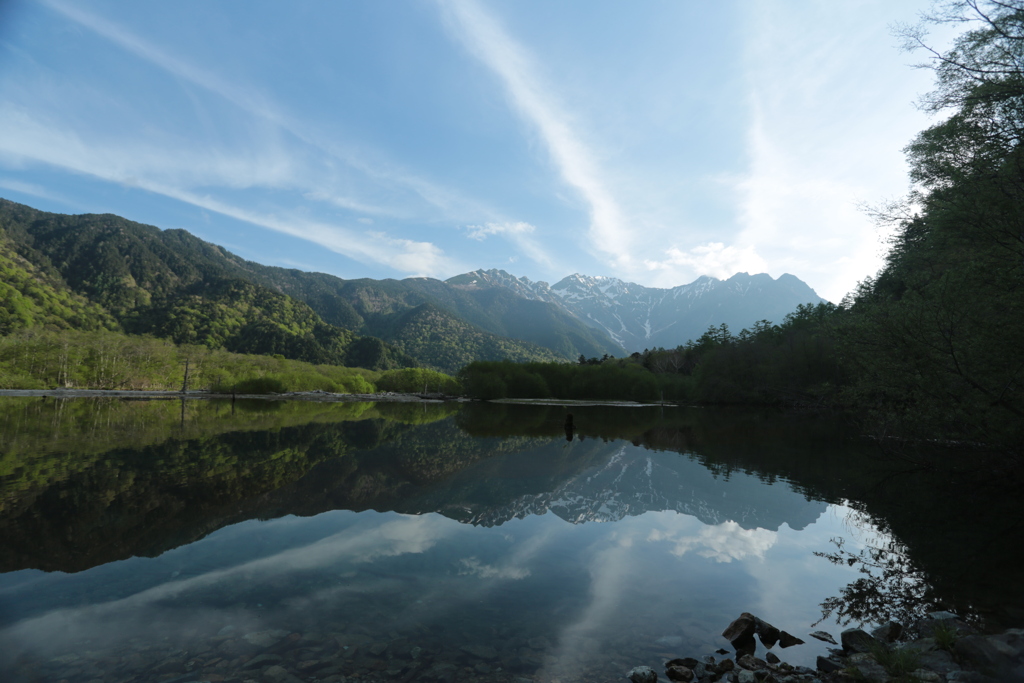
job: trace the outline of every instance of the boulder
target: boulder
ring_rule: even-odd
[[[958,638],[953,646],[953,654],[962,662],[966,661],[974,668],[1002,673],[1012,669],[1014,665],[1014,658],[1011,652],[1004,651],[1005,647],[997,647],[990,639],[980,635],[969,635]]]
[[[765,657],[766,663],[775,665],[781,662],[780,658],[772,652],[768,652]]]
[[[756,649],[756,643],[754,639],[754,635],[756,630],[757,618],[751,614],[744,612],[725,629],[722,634],[731,644],[739,655],[746,653],[752,654]]]
[[[780,635],[779,644],[781,648],[786,648],[797,645],[804,644],[804,641],[784,631],[782,631]]]
[[[881,644],[868,633],[861,628],[844,630],[840,635],[843,650],[847,653],[868,653]]]
[[[721,634],[730,642],[748,636],[752,636],[755,632],[757,618],[751,614],[744,612],[725,629]]]
[[[846,666],[844,664],[832,659],[821,656],[818,656],[816,662],[817,669],[824,673],[829,673],[841,670]]]
[[[753,655],[747,654],[737,659],[737,664],[744,669],[754,671],[767,669],[767,664],[765,661],[755,657]]]
[[[781,635],[781,631],[779,629],[759,618],[755,617],[755,631],[762,643],[767,648],[771,648],[777,643]]]
[[[738,683],[756,683],[757,679],[754,672],[749,670],[742,669],[738,671],[738,678],[737,676]]]
[[[665,665],[666,667],[681,666],[692,669],[698,665],[698,660],[690,657],[679,658],[668,661]]]
[[[809,634],[812,637],[821,641],[833,644],[838,644],[835,640],[832,635],[824,631],[816,631]]]
[[[955,661],[952,655],[946,650],[936,650],[925,652],[920,655],[920,660],[921,668],[928,669],[944,676],[961,668]]]
[[[630,670],[626,676],[632,683],[657,683],[658,677],[657,673],[654,670],[647,666],[638,666]]]
[[[847,667],[856,670],[858,678],[875,683],[885,683],[890,680],[890,676],[883,666],[876,661],[873,656],[867,653],[855,653],[845,660]]]
[[[674,666],[666,666],[666,676],[673,681],[680,681],[684,683],[687,683],[694,680],[695,676],[693,671],[688,667],[680,665]]]
[[[870,632],[873,637],[882,642],[891,644],[897,641],[903,633],[903,626],[896,622],[891,621],[874,629]]]

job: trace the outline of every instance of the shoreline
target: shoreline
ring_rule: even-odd
[[[322,391],[290,392],[279,394],[245,394],[217,393],[204,390],[196,390],[184,392],[176,391],[141,390],[75,389],[50,389],[30,390],[0,389],[0,397],[100,398],[114,398],[160,400],[201,400],[218,399],[297,400],[327,402],[416,402],[431,403],[454,402],[467,402],[471,400],[463,397],[454,397],[437,394],[410,394],[389,392],[377,394],[341,394]]]
[[[325,402],[401,402],[434,403],[452,402],[469,403],[478,400],[460,396],[451,396],[440,394],[387,392],[375,394],[349,394],[333,393],[319,390],[290,392],[278,394],[266,394],[218,393],[205,390],[176,391],[162,390],[59,389],[0,389],[0,397],[99,398],[113,398],[159,400],[201,400],[216,399],[295,400]],[[581,406],[640,407],[675,407],[681,405],[674,403],[644,403],[628,401],[615,401],[556,399],[494,399],[480,402],[520,405],[535,405],[576,407]]]

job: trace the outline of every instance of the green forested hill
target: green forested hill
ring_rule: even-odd
[[[79,329],[88,331],[102,329],[116,330],[120,328],[118,322],[102,307],[71,291],[52,269],[37,266],[20,255],[7,235],[0,230],[0,336],[19,329],[40,326],[56,329]]]
[[[396,324],[397,317],[423,304],[430,304],[439,310],[437,314],[453,317],[446,325],[457,325],[464,321],[484,332],[545,347],[568,359],[584,356],[622,355],[624,350],[604,335],[546,302],[527,300],[507,291],[497,289],[465,290],[431,278],[411,278],[403,280],[340,279],[332,275],[248,264],[255,280],[306,302],[328,322],[396,342],[403,336]]]
[[[162,230],[112,215],[64,215],[44,212],[0,199],[0,267],[5,268],[0,333],[42,325],[57,329],[109,329],[170,339],[179,344],[195,344],[242,353],[277,354],[314,363],[344,364],[377,369],[412,366],[418,361],[450,372],[475,359],[547,360],[606,349],[590,339],[576,320],[570,334],[548,333],[560,355],[526,342],[500,338],[514,327],[489,314],[485,305],[437,280],[344,280],[329,275],[260,265],[242,259],[183,230]],[[406,315],[427,303],[432,307],[429,319],[434,328],[427,332],[422,314]],[[545,319],[559,329],[568,327],[549,311]],[[509,301],[494,311],[514,310],[517,302]]]
[[[423,304],[398,316],[394,321],[394,332],[388,336],[394,344],[408,354],[436,367],[449,368],[460,368],[475,360],[491,360],[506,359],[519,362],[532,360],[549,361],[564,360],[551,350],[481,331],[430,304]]]
[[[192,344],[244,353],[274,354],[318,364],[355,365],[377,369],[414,366],[416,361],[378,340],[364,340],[350,331],[325,322],[309,305],[253,281],[246,262],[181,230],[164,231],[110,215],[69,216],[46,213],[0,199],[0,267],[3,271],[0,331],[6,333],[36,327],[87,330],[103,328],[135,334],[150,334],[182,344]]]

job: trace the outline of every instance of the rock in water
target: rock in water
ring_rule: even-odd
[[[825,642],[833,644],[838,644],[831,634],[823,631],[816,631],[809,634],[812,637]]]
[[[627,678],[634,683],[657,683],[658,676],[654,670],[647,666],[638,666],[630,670],[627,674]]]
[[[744,654],[753,654],[756,649],[756,641],[754,639],[758,618],[749,613],[744,612],[725,629],[722,634],[731,644],[736,651],[737,656],[741,656]]]
[[[751,614],[744,612],[735,620],[722,632],[722,636],[732,643],[739,639],[750,637],[754,636],[757,618]]]
[[[797,645],[804,644],[804,641],[782,630],[779,642],[781,648],[786,648]]]
[[[688,683],[694,679],[694,672],[688,667],[679,665],[675,666],[668,666],[666,669],[666,674],[669,679],[673,681],[679,681],[684,683]]]
[[[769,623],[759,618],[755,617],[755,631],[764,646],[769,649],[774,646],[779,639],[781,634],[780,630]]]
[[[767,668],[767,664],[765,661],[748,654],[737,659],[737,664],[741,667],[748,670],[755,671]]]
[[[817,669],[822,672],[829,673],[842,670],[845,665],[829,658],[818,656],[816,662]]]

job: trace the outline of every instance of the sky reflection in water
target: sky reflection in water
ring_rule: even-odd
[[[7,656],[56,657],[70,651],[96,650],[167,637],[183,646],[206,639],[269,630],[333,634],[341,644],[347,636],[373,642],[407,641],[462,667],[479,661],[461,648],[491,645],[499,654],[486,665],[516,669],[543,680],[600,672],[612,678],[639,663],[658,667],[665,657],[710,654],[727,643],[717,634],[742,611],[750,611],[809,642],[780,654],[792,664],[809,664],[825,649],[805,634],[821,615],[819,602],[856,577],[855,569],[830,564],[812,554],[828,548],[830,538],[874,533],[855,524],[848,508],[808,500],[781,481],[772,486],[744,472],[717,478],[685,455],[611,442],[607,461],[566,479],[544,503],[552,510],[517,518],[511,509],[497,514],[508,519],[495,526],[472,526],[436,513],[410,515],[388,512],[335,510],[312,516],[241,522],[154,558],[132,558],[69,574],[24,570],[0,576],[0,601],[7,626],[0,635]],[[757,500],[756,515],[739,523],[722,512],[744,509],[736,494]],[[688,488],[687,500],[674,500],[678,509],[695,509],[696,515],[650,508]],[[540,493],[504,503],[536,512]],[[541,636],[545,646],[524,657],[522,642]],[[575,524],[565,520],[589,514],[591,521]],[[472,478],[472,466],[457,477]]]

